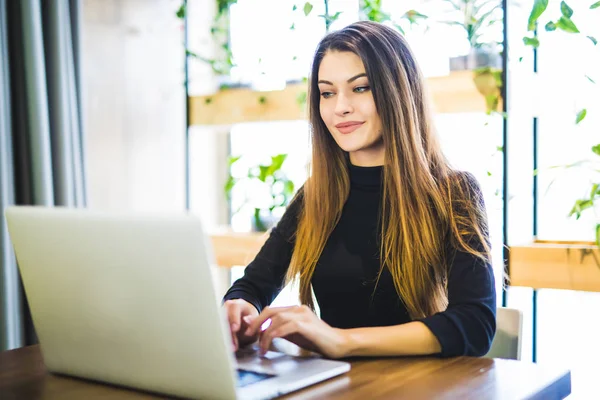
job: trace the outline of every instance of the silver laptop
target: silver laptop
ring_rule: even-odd
[[[114,213],[58,208],[26,207],[9,207],[6,211],[8,225],[45,363],[49,371],[180,397],[220,399],[254,399],[275,397],[347,372],[350,368],[349,363],[313,357],[298,358],[273,351],[260,358],[253,346],[233,354],[229,329],[213,286],[210,264],[212,257],[208,242],[199,220],[191,215],[150,215]]]

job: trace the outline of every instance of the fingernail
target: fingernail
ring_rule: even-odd
[[[253,317],[251,316],[244,316],[243,318],[244,322],[248,323],[249,324],[253,321]]]

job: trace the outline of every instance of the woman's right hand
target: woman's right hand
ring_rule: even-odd
[[[230,327],[234,350],[237,351],[240,347],[258,340],[258,333],[250,336],[246,335],[246,331],[252,322],[259,314],[254,305],[242,299],[226,300],[223,305]]]

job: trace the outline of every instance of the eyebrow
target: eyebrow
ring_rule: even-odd
[[[365,73],[361,73],[359,74],[354,76],[347,80],[347,83],[350,83],[357,79],[362,77],[366,77],[368,75]],[[334,84],[329,81],[323,80],[319,80],[318,83],[319,84],[323,83],[324,84],[332,85]]]

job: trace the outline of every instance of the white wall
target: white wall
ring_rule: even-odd
[[[182,210],[185,205],[184,154],[185,108],[183,44],[182,24],[174,15],[182,1],[174,0],[83,0],[82,48],[83,89],[87,153],[87,171],[89,206],[94,208],[148,211]]]

